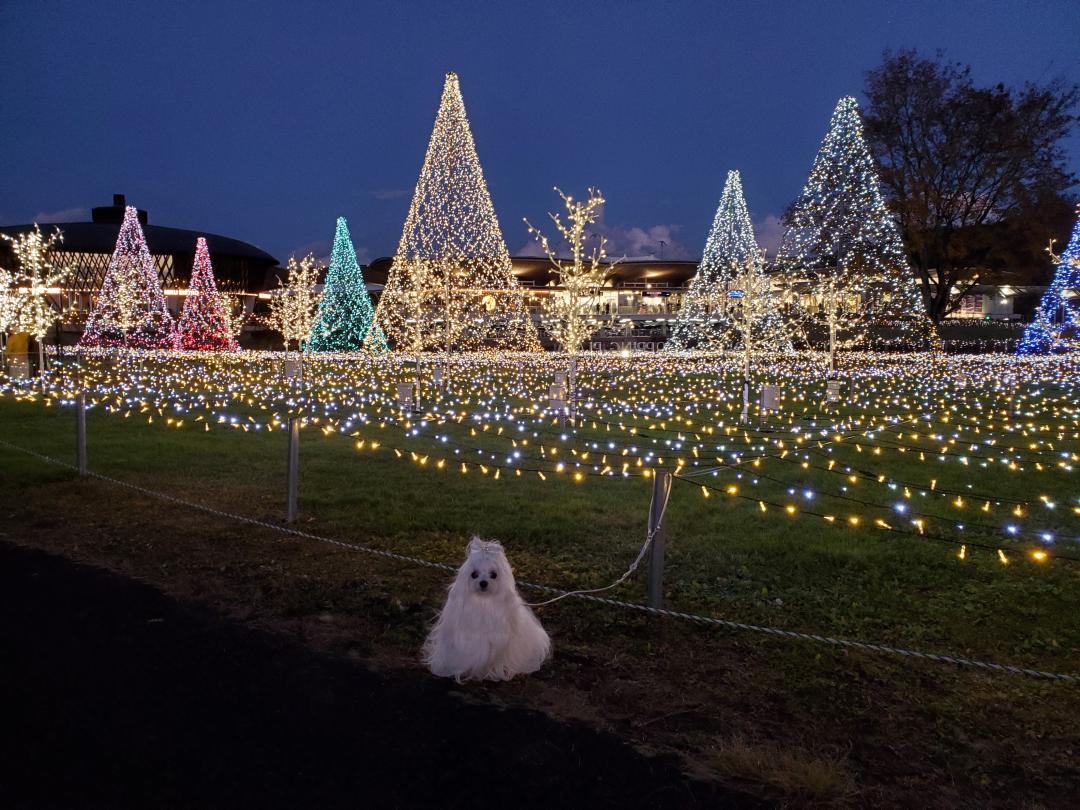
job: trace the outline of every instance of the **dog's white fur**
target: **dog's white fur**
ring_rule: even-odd
[[[473,537],[467,548],[467,558],[450,587],[446,603],[424,644],[423,659],[433,674],[458,680],[507,680],[518,674],[536,672],[548,657],[551,647],[549,636],[517,592],[511,567],[500,544]]]

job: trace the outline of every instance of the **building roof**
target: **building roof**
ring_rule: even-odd
[[[197,238],[204,235],[212,257],[231,256],[246,258],[269,265],[278,265],[277,259],[254,245],[228,237],[197,231],[152,225],[143,225],[143,231],[151,254],[185,254],[194,252]],[[59,249],[66,252],[113,253],[119,232],[119,224],[95,222],[41,224],[42,233],[49,233],[58,228],[63,234],[63,241]],[[33,229],[33,223],[23,225],[0,226],[0,233],[16,235]]]
[[[151,254],[193,254],[198,236],[205,237],[212,256],[226,256],[245,259],[270,266],[279,264],[277,259],[254,245],[224,236],[197,231],[151,225],[146,211],[138,208],[137,215]],[[98,253],[113,253],[125,213],[126,199],[124,194],[114,194],[112,205],[92,208],[92,222],[50,223],[41,225],[44,234],[58,228],[63,234],[63,242],[59,249],[65,252]],[[32,230],[33,224],[0,226],[0,232],[12,236]]]

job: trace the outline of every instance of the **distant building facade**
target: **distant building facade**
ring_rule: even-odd
[[[272,286],[279,260],[257,247],[236,239],[209,233],[150,224],[147,212],[139,209],[138,217],[171,311],[178,315],[190,279],[197,237],[206,237],[219,290],[227,294],[243,298],[245,307],[250,311],[259,293]],[[56,250],[55,260],[59,266],[71,268],[72,272],[62,287],[50,292],[60,312],[66,329],[80,331],[104,280],[124,216],[126,201],[124,195],[114,195],[113,205],[93,208],[90,222],[49,223],[40,226],[44,234],[60,230],[64,238]],[[0,233],[15,236],[33,229],[33,224],[0,226]],[[5,266],[10,259],[10,250],[6,242],[0,240],[0,266]]]

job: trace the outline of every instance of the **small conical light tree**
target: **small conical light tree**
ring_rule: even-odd
[[[698,271],[687,292],[665,347],[666,351],[696,350],[711,351],[732,349],[744,344],[750,350],[746,337],[753,343],[753,351],[787,351],[791,349],[790,335],[778,311],[778,305],[764,267],[745,200],[740,174],[736,169],[728,173]]]
[[[907,262],[899,230],[880,193],[877,169],[865,141],[856,99],[847,96],[838,102],[804,189],[785,216],[788,227],[779,250],[776,265],[789,281],[805,280],[816,303],[807,313],[811,328],[826,329],[830,372],[835,370],[836,350],[865,344],[872,328],[887,323],[917,340],[926,341],[932,328],[923,310],[915,280]]]
[[[316,352],[348,352],[366,348],[376,351],[383,351],[387,348],[385,336],[374,323],[374,310],[344,217],[338,217],[330,263],[309,342],[309,350]]]
[[[171,348],[173,344],[173,320],[168,311],[163,291],[134,207],[127,206],[112,258],[79,345],[93,347]]]
[[[562,197],[567,210],[566,223],[555,213],[549,214],[558,232],[570,247],[570,259],[561,259],[547,238],[540,231],[525,220],[530,233],[535,237],[548,256],[555,274],[558,291],[552,292],[543,299],[546,328],[564,352],[575,354],[595,330],[592,313],[601,290],[616,263],[606,264],[606,240],[602,235],[590,254],[585,247],[587,227],[597,221],[605,201],[598,189],[589,188],[587,200],[575,200],[557,188],[556,192]]]
[[[237,351],[238,343],[232,333],[229,308],[217,288],[207,244],[204,237],[198,237],[188,292],[176,330],[175,343],[177,349],[203,351]]]
[[[1052,282],[1043,295],[1033,321],[1026,329],[1017,351],[1022,355],[1055,353],[1080,350],[1080,218],[1078,218],[1065,251],[1058,257],[1051,253],[1058,265]]]
[[[8,287],[8,294],[1,290],[0,309],[6,310],[6,314],[0,314],[0,319],[7,322],[4,332],[9,328],[33,335],[38,346],[39,371],[45,371],[44,339],[59,317],[50,300],[50,289],[55,291],[71,272],[73,268],[58,268],[53,262],[53,252],[64,238],[58,229],[45,238],[36,222],[33,230],[15,237],[4,235],[4,239],[10,242],[18,270],[9,274],[10,281],[0,283]]]
[[[512,272],[511,262],[483,175],[466,114],[456,73],[447,74],[436,120],[399,245],[376,312],[377,323],[398,351],[418,352],[426,350],[469,351],[485,349],[539,350],[539,341],[523,295]]]

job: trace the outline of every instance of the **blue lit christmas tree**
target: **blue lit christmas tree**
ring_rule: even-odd
[[[345,218],[338,217],[330,264],[308,347],[313,352],[349,352],[365,348],[378,351],[387,350],[386,338],[376,325],[375,330],[365,346],[365,340],[374,323],[374,309],[366,288],[361,267],[358,263]]]
[[[1033,321],[1026,329],[1018,349],[1019,355],[1056,353],[1080,349],[1080,218],[1078,218],[1066,249],[1060,257],[1053,281],[1043,295]],[[1073,297],[1067,297],[1066,292],[1071,292]]]

